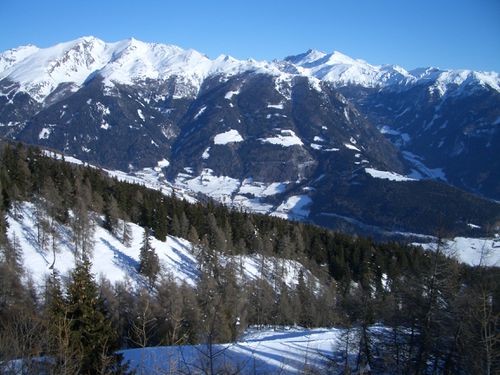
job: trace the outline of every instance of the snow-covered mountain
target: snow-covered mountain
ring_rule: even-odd
[[[310,50],[303,54],[287,57],[284,61],[264,62],[253,60],[241,61],[228,56],[222,55],[213,60],[194,50],[185,50],[173,45],[142,42],[133,38],[112,43],[107,43],[97,38],[89,36],[63,43],[47,48],[41,48],[31,45],[11,49],[0,54],[0,80],[6,79],[18,84],[22,90],[28,93],[38,101],[42,101],[61,84],[72,84],[78,87],[95,75],[101,75],[109,86],[115,83],[132,84],[148,80],[164,80],[174,77],[191,89],[178,95],[196,95],[205,79],[210,76],[219,74],[230,76],[249,71],[277,75],[304,75],[341,86],[354,84],[366,87],[381,87],[393,85],[413,85],[425,82],[434,82],[436,89],[444,93],[448,85],[461,85],[474,82],[500,91],[500,78],[496,72],[478,72],[466,70],[442,70],[434,68],[419,69],[409,72],[397,65],[376,66],[359,59],[354,59],[336,51],[329,54],[314,50]]]
[[[233,75],[248,71],[261,71],[267,73],[280,73],[272,63],[254,61],[240,61],[228,56],[220,56],[213,60],[194,50],[185,50],[173,45],[150,43],[144,43],[133,38],[113,43],[107,43],[94,37],[83,37],[78,39],[42,49],[29,45],[6,51],[0,55],[0,80],[7,79],[19,85],[19,90],[26,92],[39,102],[44,100],[62,84],[69,84],[79,87],[87,81],[97,75],[101,76],[109,87],[116,83],[131,85],[148,80],[164,81],[174,76],[184,87],[185,91],[178,91],[177,96],[196,95],[204,79],[214,74]]]
[[[171,185],[246,209],[348,230],[404,231],[432,234],[438,222],[447,221],[454,232],[469,235],[468,222],[481,226],[494,221],[498,211],[497,204],[464,193],[443,183],[494,199],[500,199],[500,161],[495,152],[500,146],[500,80],[497,73],[443,70],[431,68],[408,71],[397,65],[376,66],[335,52],[330,54],[312,50],[299,55],[273,61],[238,60],[226,55],[211,59],[196,51],[163,44],[146,43],[133,39],[109,43],[90,36],[42,49],[30,45],[0,53],[0,136],[46,147],[105,168],[135,173],[159,168]],[[423,206],[432,211],[433,217],[444,217],[431,223]]]
[[[441,95],[445,93],[449,86],[464,86],[473,83],[490,87],[500,92],[500,78],[497,72],[480,72],[468,70],[442,70],[434,67],[416,69],[411,71],[407,71],[399,65],[384,65],[380,66],[372,65],[361,59],[354,59],[337,51],[329,54],[315,50],[310,50],[305,53],[288,57],[284,60],[291,64],[297,69],[297,73],[317,78],[321,80],[331,82],[337,87],[356,85],[367,88],[391,87],[397,90],[406,89],[410,86],[419,85],[431,82]]]

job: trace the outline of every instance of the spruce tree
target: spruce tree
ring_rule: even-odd
[[[82,354],[80,348],[76,343],[72,342],[71,327],[71,322],[68,316],[68,307],[63,293],[58,275],[53,271],[46,281],[45,302],[44,319],[47,335],[47,341],[46,343],[49,355],[54,359],[50,364],[51,373],[56,373],[67,374],[76,373],[80,370]]]
[[[98,288],[91,271],[91,263],[85,255],[82,260],[78,262],[72,274],[68,288],[68,295],[67,299],[68,307],[68,318],[70,322],[70,328],[71,344],[79,350],[81,357],[81,374],[87,374],[106,373],[114,366],[113,352],[116,348],[115,346],[116,338],[102,300],[98,293]]]
[[[150,241],[150,233],[149,228],[145,228],[144,233],[142,246],[141,246],[139,258],[140,258],[139,272],[148,278],[150,287],[153,287],[157,278],[158,274],[160,270],[160,264],[158,256],[152,247]]]
[[[116,200],[112,195],[104,202],[104,221],[103,225],[105,229],[106,229],[115,235],[117,235],[118,231],[118,226],[120,214],[119,208]]]
[[[121,241],[126,247],[130,247],[131,246],[132,236],[132,232],[130,224],[125,220],[123,220],[121,224],[122,226],[122,232]]]

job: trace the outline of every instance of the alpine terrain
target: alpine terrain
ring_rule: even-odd
[[[497,154],[500,144],[500,77],[496,72],[455,71],[426,68],[408,71],[397,65],[375,66],[337,52],[326,54],[315,50],[273,61],[238,60],[226,55],[212,60],[199,52],[170,45],[146,43],[133,39],[109,43],[90,36],[46,48],[27,45],[0,53],[0,136],[44,147],[104,168],[135,174],[153,171],[158,184],[188,191],[199,199],[209,197],[231,206],[357,233],[384,236],[405,234],[481,236],[490,233],[500,215],[500,159]]]
[[[427,68],[408,71],[396,65],[375,66],[337,52],[326,54],[315,50],[273,61],[238,60],[227,55],[212,59],[196,51],[130,39],[109,44],[91,36],[45,48],[24,46],[0,53],[0,375],[265,374],[495,374],[500,372],[500,167],[499,163],[500,83],[499,73]]]

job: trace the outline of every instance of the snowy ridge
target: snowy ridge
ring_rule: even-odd
[[[363,60],[352,58],[336,51],[330,54],[326,54],[316,50],[310,50],[303,54],[287,57],[286,61],[294,65],[299,73],[305,75],[317,78],[321,80],[330,82],[337,86],[358,85],[364,87],[408,86],[429,83],[433,83],[433,87],[442,95],[452,86],[466,86],[470,84],[477,84],[488,87],[500,92],[500,78],[498,72],[479,72],[468,70],[441,70],[437,68],[421,68],[409,71],[397,65],[372,65]]]
[[[357,60],[336,51],[330,54],[326,54],[322,52],[314,50],[310,50],[302,55],[288,57],[286,60],[297,66],[300,73],[305,75],[314,77],[326,81],[334,83],[339,86],[343,86],[351,84],[369,87],[385,86],[391,84],[405,84],[413,82],[415,80],[413,76],[401,67],[395,65],[373,66],[362,60]]]
[[[172,77],[177,81],[175,97],[191,97],[196,96],[204,80],[211,75],[231,76],[245,72],[263,73],[276,76],[277,90],[283,82],[290,81],[295,75],[308,76],[316,89],[321,90],[318,80],[330,82],[336,86],[357,85],[365,87],[384,87],[388,86],[401,87],[431,82],[433,90],[442,95],[451,87],[466,87],[472,84],[488,87],[500,92],[500,76],[494,72],[478,72],[467,70],[442,70],[434,68],[425,68],[408,71],[397,65],[372,65],[360,59],[354,59],[339,52],[328,54],[314,50],[310,50],[303,54],[288,57],[283,61],[274,61],[238,60],[230,56],[222,55],[212,60],[201,53],[191,49],[186,50],[173,45],[141,42],[133,38],[112,43],[107,43],[97,38],[89,36],[41,49],[33,45],[23,46],[0,53],[0,81],[6,79],[19,85],[19,89],[41,102],[62,83],[74,85],[76,89],[95,76],[101,76],[107,86],[111,87],[116,83],[130,85],[143,82],[149,79],[162,81]]]
[[[68,42],[42,49],[32,46],[22,47],[4,52],[0,56],[0,80],[6,78],[11,81],[19,83],[21,90],[26,92],[38,101],[42,101],[62,83],[69,83],[80,86],[88,79],[97,75],[102,76],[106,85],[111,86],[115,83],[131,85],[148,79],[165,80],[171,77],[176,77],[183,88],[175,95],[192,96],[196,95],[204,79],[213,74],[232,75],[247,71],[259,71],[276,75],[283,75],[272,63],[251,60],[240,61],[228,56],[221,56],[213,60],[194,50],[184,50],[176,46],[152,43],[144,43],[133,38],[113,43],[107,43],[94,37],[84,37]]]

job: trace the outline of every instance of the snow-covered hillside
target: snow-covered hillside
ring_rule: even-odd
[[[72,233],[69,227],[61,225],[57,225],[57,249],[55,255],[55,260],[51,246],[42,247],[37,240],[36,209],[32,203],[21,203],[15,214],[11,213],[8,217],[9,228],[8,235],[12,243],[16,243],[22,251],[22,260],[27,273],[38,287],[43,287],[45,278],[50,273],[52,264],[59,274],[66,275],[75,265],[75,250],[72,240]],[[130,246],[126,246],[112,234],[101,226],[98,218],[93,239],[94,245],[92,264],[92,272],[98,277],[102,276],[112,282],[129,280],[133,286],[146,282],[138,272],[140,249],[143,241],[144,229],[134,223],[128,223],[131,230],[131,237]],[[167,240],[163,242],[151,237],[151,245],[158,255],[161,263],[161,273],[166,276],[170,276],[179,282],[183,281],[193,286],[198,282],[200,265],[192,244],[184,239],[172,236],[167,236]],[[233,261],[239,271],[238,273],[244,279],[251,280],[261,277],[266,278],[271,285],[275,285],[274,271],[277,266],[284,270],[283,279],[288,286],[295,286],[301,269],[307,277],[311,274],[299,262],[271,257],[264,258],[260,255],[238,256],[229,257],[220,255],[220,261],[223,265]]]

